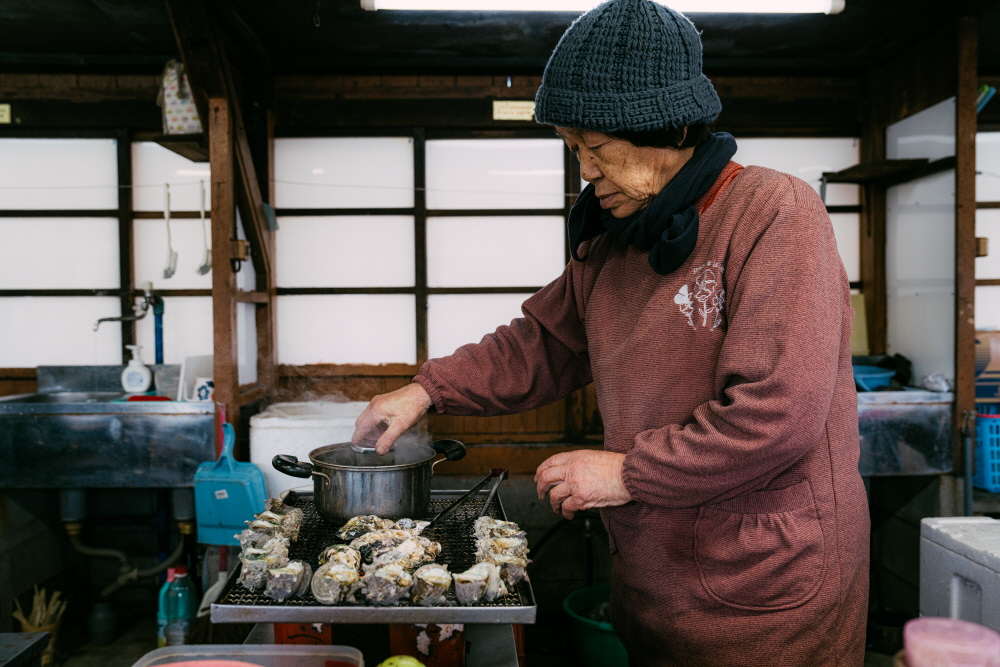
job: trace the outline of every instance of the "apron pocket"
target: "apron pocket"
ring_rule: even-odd
[[[750,610],[779,610],[799,606],[812,598],[821,586],[825,572],[825,553],[824,538],[811,488],[807,480],[784,489],[757,492],[721,503],[699,508],[694,541],[696,564],[703,587],[714,599],[728,606]]]

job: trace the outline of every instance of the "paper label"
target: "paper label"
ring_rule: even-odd
[[[215,498],[218,500],[223,500],[229,497],[228,493],[226,489],[219,489],[214,492]]]
[[[11,104],[0,104],[0,124],[11,124]]]
[[[530,100],[525,101],[505,100],[493,100],[493,120],[500,120],[525,121],[531,122],[534,117],[534,112],[535,102]]]

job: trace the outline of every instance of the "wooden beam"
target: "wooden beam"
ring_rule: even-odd
[[[212,279],[215,401],[226,405],[228,419],[234,423],[239,413],[237,401],[238,385],[238,349],[235,300],[237,291],[236,276],[231,267],[229,253],[222,250],[230,247],[235,227],[235,172],[233,154],[233,130],[229,102],[226,97],[211,97],[208,102],[209,149],[211,165],[212,247]]]
[[[176,42],[181,54],[200,116],[204,125],[209,113],[208,100],[214,97],[228,99],[228,93],[221,67],[222,60],[215,37],[211,29],[212,19],[204,2],[200,0],[166,0],[166,6],[172,25]]]
[[[975,375],[976,371],[975,332],[976,244],[976,141],[977,125],[976,102],[978,92],[977,57],[977,20],[971,16],[958,19],[956,48],[957,52],[956,126],[955,211],[955,407],[953,423],[958,430],[962,424],[962,415],[975,409]],[[963,460],[962,437],[955,437],[955,469],[960,471]]]

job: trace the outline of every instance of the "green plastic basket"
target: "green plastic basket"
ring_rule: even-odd
[[[610,584],[604,584],[574,591],[563,600],[563,607],[573,623],[575,646],[582,664],[588,667],[629,667],[629,659],[624,647],[614,631],[610,623],[595,621],[586,616],[587,612],[610,598]]]

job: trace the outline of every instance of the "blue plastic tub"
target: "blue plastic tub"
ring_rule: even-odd
[[[853,365],[854,379],[857,385],[866,391],[873,391],[881,387],[888,386],[896,371],[875,366],[859,365]]]
[[[977,404],[976,433],[976,440],[974,456],[975,469],[973,479],[974,486],[993,493],[1000,493],[1000,414],[996,414],[998,406],[992,405]]]

